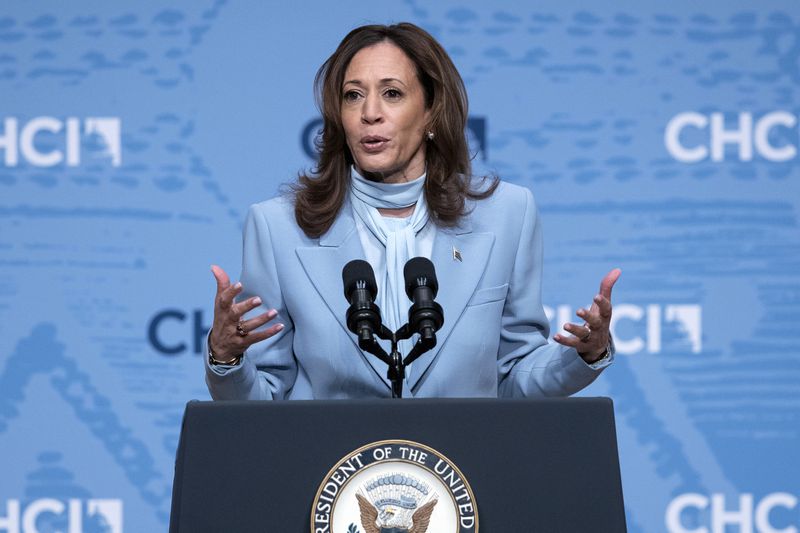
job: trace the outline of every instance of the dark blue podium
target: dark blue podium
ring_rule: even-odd
[[[495,533],[562,532],[626,532],[612,400],[606,398],[571,398],[546,400],[460,399],[340,401],[250,402],[190,402],[186,409],[176,461],[170,533],[235,532],[311,532],[312,505],[322,482],[338,462],[361,447],[373,442],[396,439],[413,441],[435,449],[455,464],[471,486],[478,513],[477,531]]]

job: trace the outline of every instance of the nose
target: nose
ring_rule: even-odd
[[[361,117],[362,123],[369,124],[380,123],[383,119],[382,103],[378,95],[374,93],[369,94],[364,98]]]

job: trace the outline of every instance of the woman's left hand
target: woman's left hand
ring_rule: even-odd
[[[611,293],[614,285],[621,274],[621,270],[617,268],[609,272],[603,279],[600,285],[600,291],[594,298],[590,309],[581,308],[575,314],[584,321],[583,325],[568,323],[564,325],[564,329],[569,332],[570,336],[557,334],[552,338],[562,345],[575,348],[580,356],[588,363],[596,362],[605,352],[609,344],[610,336],[610,323],[612,314]]]

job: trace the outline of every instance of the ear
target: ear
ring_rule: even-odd
[[[432,108],[428,107],[427,106],[424,113],[425,131],[431,130],[433,112],[432,114]]]

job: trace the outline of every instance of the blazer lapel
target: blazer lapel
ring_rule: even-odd
[[[371,354],[365,354],[358,346],[356,337],[347,329],[346,314],[349,304],[345,298],[341,277],[342,270],[346,263],[355,259],[366,259],[349,205],[346,202],[330,230],[320,238],[318,246],[298,247],[296,253],[309,279],[324,301],[329,311],[335,318],[353,343],[354,349],[372,368],[383,382],[389,387],[386,377],[387,366]]]
[[[409,387],[413,389],[430,366],[437,358],[474,292],[486,268],[495,237],[493,233],[472,233],[471,225],[465,223],[463,227],[452,229],[440,229],[435,236],[431,259],[435,266],[439,287],[436,300],[441,304],[445,313],[443,326],[437,333],[437,345],[431,350],[412,363],[410,372],[407,376]],[[458,353],[452,353],[452,357],[459,357]]]

